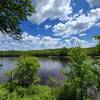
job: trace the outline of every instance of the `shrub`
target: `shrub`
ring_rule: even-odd
[[[22,56],[24,57],[20,57],[17,62],[17,66],[14,71],[13,76],[14,80],[17,80],[19,85],[24,86],[28,86],[32,84],[35,79],[37,75],[38,67],[39,69],[39,64],[37,58],[33,57],[28,57],[24,56],[26,57]]]
[[[69,100],[86,100],[87,97],[88,99],[88,91],[86,91],[90,88],[99,86],[98,85],[97,76],[98,76],[96,72],[97,69],[99,69],[94,66],[94,62],[91,58],[87,56],[87,52],[82,50],[82,48],[78,47],[77,48],[73,48],[69,53],[70,59],[69,67],[69,71],[65,72],[66,78],[66,83],[68,84],[65,84],[61,93],[60,98],[59,100],[61,99],[65,100],[69,99],[67,100],[71,99]]]

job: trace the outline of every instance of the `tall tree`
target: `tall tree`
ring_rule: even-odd
[[[33,7],[32,2],[31,0],[0,0],[0,29],[1,33],[5,34],[9,34],[7,35],[14,37],[12,38],[16,37],[18,39],[21,35],[21,30],[19,26],[22,22],[23,21],[27,20],[27,17],[31,15],[32,12],[35,12]]]
[[[94,40],[97,40],[100,46],[100,35],[96,35],[94,38],[96,39]]]
[[[99,69],[95,67],[93,63],[95,62],[89,57],[88,56],[86,51],[79,47],[76,48],[74,48],[69,52],[70,62],[68,67],[67,67],[69,70],[65,72],[66,79],[64,87],[62,92],[60,96],[59,97],[60,99],[58,100],[86,100],[88,97],[88,89],[95,87],[98,87],[99,83],[98,85],[97,76],[98,76],[96,72],[97,69]],[[99,81],[99,78],[98,79]]]
[[[98,43],[97,44],[93,52],[95,52],[95,53],[98,57],[100,54],[100,35],[97,35],[93,38],[95,38],[95,41],[96,39]]]

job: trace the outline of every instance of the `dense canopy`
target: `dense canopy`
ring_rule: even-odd
[[[14,37],[19,38],[21,34],[21,28],[20,30],[19,26],[21,23],[23,21],[27,19],[27,16],[30,16],[33,11],[34,13],[34,8],[33,8],[31,0],[0,0],[0,29],[1,33],[5,34],[9,34],[7,35]]]

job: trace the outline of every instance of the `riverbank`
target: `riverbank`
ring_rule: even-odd
[[[0,57],[18,57],[24,55],[30,56],[41,57],[48,57],[57,58],[55,57],[60,58],[68,58],[68,55],[72,48],[61,48],[57,49],[53,49],[39,50],[32,50],[24,51],[16,50],[4,51],[0,51]],[[88,55],[91,56],[100,58],[100,50],[95,47],[90,47],[92,48],[82,48],[83,51],[87,51]]]

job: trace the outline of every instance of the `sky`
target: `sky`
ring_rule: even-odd
[[[93,37],[96,35],[100,35],[100,0],[32,0],[32,3],[36,11],[35,13],[32,13],[32,16],[28,17],[28,20],[21,23],[20,27],[22,30],[23,31],[22,38],[20,41],[14,41],[11,37],[0,35],[0,50],[30,50],[51,49],[67,47],[67,48],[72,47],[78,46],[85,47],[91,47],[95,46],[97,42]]]

